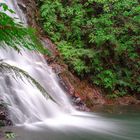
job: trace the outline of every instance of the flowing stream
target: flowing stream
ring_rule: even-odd
[[[76,111],[72,106],[70,101],[66,94],[60,86],[58,80],[57,76],[47,64],[47,63],[41,54],[24,50],[20,54],[6,46],[5,45],[6,49],[0,49],[0,59],[7,63],[11,65],[16,66],[26,71],[44,87],[49,95],[54,98],[55,102],[50,99],[48,99],[47,95],[43,95],[34,85],[28,82],[23,76],[22,79],[18,78],[14,78],[8,73],[0,74],[0,96],[8,106],[9,113],[14,125],[12,129],[16,134],[15,140],[79,140],[140,140],[139,128],[140,130],[140,113],[136,114],[128,114],[132,116],[130,119],[126,117],[120,117],[120,115],[110,116],[99,115],[94,113],[88,113]],[[16,11],[16,15],[10,15],[13,17],[18,17],[20,21],[24,22],[26,25],[26,20],[25,16],[19,8],[16,0],[5,0],[8,6],[15,11]]]

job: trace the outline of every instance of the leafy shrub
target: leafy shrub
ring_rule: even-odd
[[[42,53],[48,53],[48,50],[43,47],[38,39],[34,29],[28,27],[24,27],[24,25],[11,17],[10,16],[6,14],[6,12],[10,12],[12,14],[16,13],[8,7],[5,3],[0,3],[0,36],[0,47],[6,47],[4,46],[9,45],[7,46],[16,49],[14,50],[20,51],[22,45],[22,48],[25,48],[31,50],[36,50]]]
[[[41,21],[43,25],[44,30],[48,35],[54,42],[58,47],[65,61],[69,66],[72,69],[80,76],[84,78],[85,77],[89,78],[95,85],[99,86],[108,91],[108,93],[113,93],[117,96],[122,96],[128,93],[139,93],[140,91],[140,50],[140,29],[139,31],[140,23],[140,2],[137,0],[85,0],[74,0],[70,1],[62,0],[45,0],[47,1],[38,0],[40,8],[41,16]]]

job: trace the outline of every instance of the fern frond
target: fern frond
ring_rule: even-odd
[[[15,66],[9,65],[11,64],[6,63],[1,60],[0,61],[0,72],[3,74],[8,74],[15,78],[15,79],[18,78],[22,80],[25,80],[22,78],[26,78],[29,82],[29,83],[34,85],[38,88],[40,92],[46,96],[47,95],[49,99],[53,100],[56,104],[56,102],[46,91],[40,84],[39,82],[38,82],[33,78],[25,71]]]
[[[1,3],[0,6],[0,8],[3,8],[4,12],[2,11],[0,11],[0,47],[1,47],[5,48],[5,44],[19,52],[21,48],[25,48],[30,50],[37,51],[43,54],[49,54],[49,51],[45,48],[43,46],[38,38],[36,33],[35,30],[29,27],[24,27],[22,24],[22,23],[16,21],[11,17],[5,13],[5,11],[9,11],[9,12],[13,13],[15,12],[10,9],[9,9],[7,5],[3,3]]]

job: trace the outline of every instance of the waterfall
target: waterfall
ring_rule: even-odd
[[[121,117],[121,111],[117,116],[116,114],[112,120],[110,116],[100,116],[96,114],[92,113],[85,113],[76,111],[71,104],[69,99],[59,84],[57,76],[49,66],[43,56],[39,53],[25,50],[21,49],[21,53],[19,53],[13,49],[5,45],[5,48],[0,48],[0,64],[2,60],[11,66],[15,66],[25,71],[43,86],[46,91],[55,101],[51,100],[47,95],[42,94],[38,88],[31,82],[27,79],[23,77],[17,78],[10,73],[5,71],[5,72],[0,71],[0,99],[6,103],[9,112],[10,118],[14,124],[12,132],[16,132],[16,136],[15,139],[22,140],[66,140],[106,140],[136,140],[140,139],[139,133],[140,123],[139,115],[136,117],[135,113],[131,119],[132,112],[129,117],[125,120],[125,117]],[[4,2],[12,9],[16,12],[16,14],[6,13],[15,18],[19,21],[23,22],[26,27],[27,25],[26,18],[18,6],[17,1],[19,0],[0,0],[0,2]],[[6,132],[10,132],[9,130]]]
[[[0,74],[1,83],[0,86],[0,95],[2,99],[8,106],[10,116],[14,124],[19,124],[42,121],[48,118],[52,117],[56,117],[63,114],[69,114],[75,111],[70,102],[66,94],[60,86],[58,80],[57,76],[47,64],[47,63],[41,54],[34,52],[30,51],[22,50],[20,54],[14,50],[6,46],[5,47],[4,49],[0,48],[0,59],[9,64],[15,66],[24,70],[35,79],[44,87],[48,94],[52,96],[55,100],[58,103],[54,103],[51,99],[47,99],[35,86],[29,83],[27,79],[23,78],[22,80],[18,78],[18,79],[13,78],[10,74],[6,73],[7,74]],[[18,6],[17,2],[14,0],[6,0],[5,3],[12,9],[17,13],[14,15],[9,14],[8,12],[9,15],[17,18],[21,21],[26,24],[26,20],[25,16],[22,12]]]

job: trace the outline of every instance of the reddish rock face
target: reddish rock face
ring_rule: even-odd
[[[55,73],[57,73],[60,79],[60,82],[62,86],[67,92],[72,99],[73,103],[76,108],[81,108],[83,108],[79,110],[86,110],[86,106],[87,107],[90,108],[92,108],[97,105],[101,105],[108,104],[106,105],[122,104],[120,105],[127,104],[140,104],[139,98],[138,101],[135,97],[129,98],[131,97],[123,97],[116,99],[108,99],[106,96],[106,94],[103,94],[101,90],[88,83],[88,80],[81,80],[76,76],[73,74],[68,70],[68,66],[64,63],[63,59],[60,54],[58,50],[57,51],[57,46],[51,42],[51,41],[44,33],[40,26],[40,24],[38,21],[38,17],[40,16],[38,11],[39,11],[37,7],[37,1],[35,0],[18,0],[19,5],[20,7],[27,16],[28,23],[31,27],[35,28],[38,32],[37,34],[43,41],[47,49],[48,48],[52,54],[52,56],[51,57],[46,55],[45,57],[48,64],[51,66]],[[82,105],[85,106],[85,107],[81,107]]]
[[[105,103],[105,102],[99,90],[99,89],[96,88],[91,85],[85,80],[82,81],[77,78],[79,77],[77,77],[70,72],[66,69],[63,70],[65,71],[62,71],[59,75],[59,76],[61,80],[61,84],[64,86],[65,90],[70,94],[74,102],[76,103],[73,103],[78,105],[78,101],[80,106],[81,102],[82,102],[84,106],[85,105],[86,108],[92,108],[95,105],[101,104],[100,105]],[[88,109],[84,109],[86,110]]]

